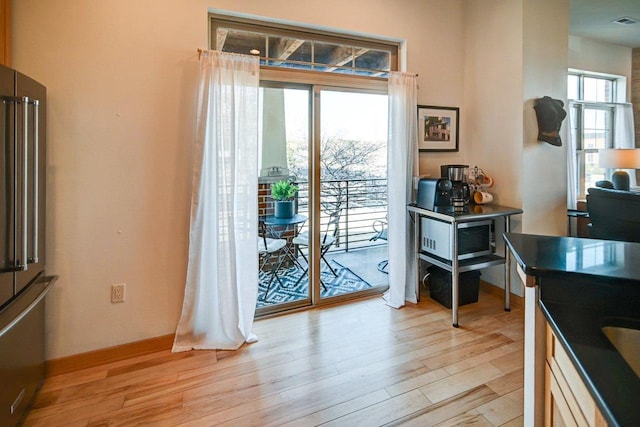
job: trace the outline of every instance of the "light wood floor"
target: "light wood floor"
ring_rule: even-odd
[[[260,341],[236,351],[196,351],[174,354],[167,351],[47,378],[25,422],[25,426],[101,426],[145,424],[166,426],[183,425],[197,426],[220,425],[249,426],[287,425],[298,426],[325,425],[352,426],[401,425],[430,426],[521,426],[523,410],[523,310],[515,306],[511,312],[504,312],[501,299],[495,295],[481,292],[479,302],[460,307],[460,329],[451,327],[450,312],[424,295],[418,305],[409,305],[399,310],[390,308],[378,297],[260,320],[254,324]]]

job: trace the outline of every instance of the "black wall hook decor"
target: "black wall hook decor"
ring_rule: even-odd
[[[538,134],[538,141],[545,142],[555,146],[561,146],[562,142],[559,133],[561,125],[567,114],[563,108],[564,104],[561,100],[553,99],[547,96],[535,100],[534,108],[536,112],[539,133]]]

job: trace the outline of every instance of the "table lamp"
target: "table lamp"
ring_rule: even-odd
[[[630,182],[628,172],[619,169],[636,169],[640,168],[640,149],[607,149],[603,150],[599,150],[599,166],[603,168],[618,169],[612,175],[611,180],[615,189],[628,191],[630,188]]]

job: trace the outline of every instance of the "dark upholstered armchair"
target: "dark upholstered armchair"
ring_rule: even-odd
[[[637,242],[640,242],[640,193],[634,192],[600,188],[589,188],[587,198],[587,208],[590,220],[589,229],[589,237],[600,239]]]

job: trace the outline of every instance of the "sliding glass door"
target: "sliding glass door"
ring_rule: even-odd
[[[308,265],[301,250],[309,245],[309,164],[311,92],[309,87],[284,87],[266,85],[261,88],[262,132],[260,152],[261,164],[259,176],[259,244],[260,264],[257,309],[257,315],[311,304],[308,274]],[[293,215],[282,215],[276,206],[279,202],[275,200],[273,186],[278,186],[288,182],[297,189],[290,197]]]
[[[261,166],[259,183],[260,228],[262,238],[257,315],[306,305],[317,304],[327,300],[379,292],[387,286],[386,206],[387,98],[385,94],[312,86],[266,84],[262,87]],[[283,181],[292,182],[298,189],[293,198],[294,211],[292,218],[280,218],[276,216],[272,185]]]
[[[387,258],[386,229],[387,198],[386,187],[387,119],[387,96],[383,94],[358,92],[332,88],[315,88],[318,115],[315,120],[319,154],[317,169],[319,174],[320,260],[320,299],[335,298],[347,295],[368,293],[388,284],[386,265]]]

